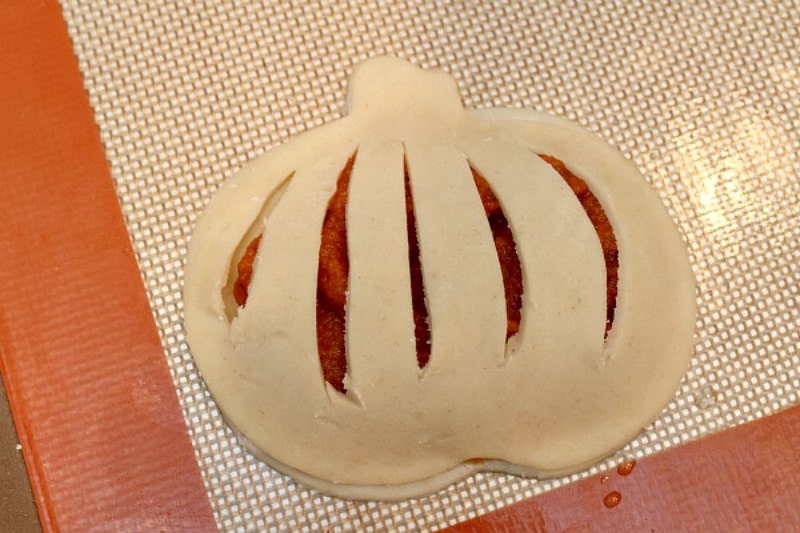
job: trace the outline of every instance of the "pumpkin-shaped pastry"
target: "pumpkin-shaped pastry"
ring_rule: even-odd
[[[391,499],[427,494],[477,470],[500,471],[525,476],[557,476],[585,468],[624,445],[653,419],[673,395],[692,352],[695,311],[693,279],[685,247],[667,212],[634,166],[601,140],[570,122],[545,114],[521,110],[464,110],[454,79],[443,73],[422,70],[406,62],[382,56],[359,64],[350,80],[345,117],[297,137],[251,162],[219,189],[194,229],[184,281],[186,330],[194,358],[220,410],[248,448],[274,468],[329,493],[350,498]]]

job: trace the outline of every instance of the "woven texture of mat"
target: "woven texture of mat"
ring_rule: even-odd
[[[641,457],[800,403],[800,142],[800,4],[793,2],[668,2],[664,1],[503,3],[339,2],[264,4],[241,2],[85,2],[62,0],[64,12],[173,377],[220,529],[227,531],[400,531],[437,529],[603,470],[620,460]],[[319,495],[272,471],[244,451],[225,424],[194,367],[183,329],[181,291],[187,245],[194,222],[220,183],[253,157],[303,131],[340,117],[347,75],[358,61],[377,54],[391,54],[454,74],[468,107],[520,106],[557,113],[593,130],[635,162],[657,191],[686,238],[699,289],[696,353],[678,393],[655,423],[620,453],[586,472],[564,479],[541,482],[502,475],[478,474],[427,498],[399,503],[356,503]]]

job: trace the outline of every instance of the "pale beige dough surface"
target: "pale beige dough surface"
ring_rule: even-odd
[[[694,283],[684,244],[669,215],[633,165],[594,135],[561,119],[524,111],[464,111],[454,80],[444,73],[422,70],[402,60],[382,56],[357,65],[350,82],[347,117],[297,137],[252,162],[220,189],[193,232],[186,272],[185,308],[188,339],[201,372],[227,419],[266,461],[325,491],[363,499],[421,496],[446,485],[457,475],[486,468],[548,478],[583,468],[621,447],[651,421],[672,396],[692,354],[695,311]],[[348,252],[352,270],[348,293],[346,337],[348,364],[346,397],[325,384],[321,374],[316,337],[317,270],[323,217],[340,171],[355,152],[347,210]],[[523,271],[524,291],[520,332],[506,343],[506,313],[501,272],[491,233],[469,167],[473,166],[491,183],[512,227]],[[605,207],[619,243],[619,289],[614,327],[605,343],[606,276],[601,247],[592,224],[567,184],[537,153],[554,154],[585,179]],[[414,204],[432,342],[431,360],[422,371],[416,363],[403,192],[403,158],[407,161]],[[229,318],[224,300],[236,251],[254,224],[263,233],[247,304]],[[262,207],[288,175],[286,191],[267,213]],[[462,466],[473,457],[493,460]]]

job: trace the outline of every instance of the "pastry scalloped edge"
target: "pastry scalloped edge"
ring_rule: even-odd
[[[221,409],[248,449],[274,468],[324,492],[347,498],[387,500],[420,496],[441,488],[472,473],[482,471],[496,471],[531,477],[553,477],[583,469],[615,451],[631,439],[655,418],[674,392],[684,372],[692,351],[695,313],[693,279],[685,249],[679,234],[654,191],[650,189],[635,167],[612,148],[584,129],[566,120],[543,113],[513,109],[464,111],[457,99],[458,93],[452,80],[444,74],[417,71],[404,62],[390,58],[379,58],[368,61],[357,68],[348,95],[349,116],[307,133],[249,164],[217,192],[214,200],[199,222],[192,240],[186,274],[185,305],[187,335],[199,367]],[[620,408],[631,409],[629,414],[596,407],[605,420],[598,424],[579,418],[595,411],[585,407],[554,406],[557,412],[547,416],[534,411],[543,427],[559,423],[558,410],[567,409],[567,423],[573,425],[566,428],[550,427],[561,432],[554,443],[536,433],[530,434],[548,446],[556,446],[551,450],[537,450],[539,455],[525,449],[524,440],[508,452],[527,459],[528,466],[520,466],[521,461],[490,460],[478,462],[468,462],[469,457],[491,457],[491,453],[455,451],[449,460],[454,467],[442,467],[448,460],[423,461],[424,455],[408,458],[407,465],[398,467],[374,465],[356,472],[357,459],[355,455],[339,464],[311,456],[294,445],[271,424],[295,424],[295,432],[304,426],[294,418],[308,417],[314,427],[296,433],[295,437],[324,439],[323,435],[339,435],[352,420],[347,417],[361,416],[360,405],[379,405],[383,400],[371,390],[371,379],[368,367],[361,367],[368,373],[348,376],[355,394],[365,394],[358,405],[347,401],[328,387],[309,388],[301,382],[299,387],[277,381],[260,369],[263,362],[273,363],[272,358],[282,359],[288,355],[280,347],[295,349],[299,339],[309,346],[314,339],[304,339],[305,335],[286,336],[283,325],[275,329],[274,320],[293,325],[297,316],[284,317],[283,313],[292,314],[297,310],[265,297],[266,293],[283,290],[280,281],[270,282],[263,276],[254,275],[255,299],[227,326],[223,307],[217,302],[228,278],[230,256],[246,231],[250,228],[273,190],[284,177],[297,170],[293,182],[318,180],[293,201],[305,210],[308,203],[314,203],[317,212],[323,207],[331,191],[330,177],[335,177],[344,160],[357,148],[367,145],[372,153],[372,173],[386,160],[395,161],[410,153],[412,169],[432,175],[443,168],[451,168],[465,153],[491,183],[493,168],[500,159],[506,167],[517,163],[505,161],[504,156],[485,152],[483,142],[507,155],[526,146],[531,155],[519,155],[525,165],[537,165],[534,153],[547,153],[565,161],[570,168],[584,179],[603,206],[620,239],[620,288],[617,319],[604,346],[602,342],[602,313],[598,312],[603,295],[600,274],[590,271],[592,278],[586,286],[592,295],[587,317],[598,315],[597,325],[591,326],[593,340],[589,344],[603,347],[599,352],[593,348],[583,356],[569,355],[567,365],[580,365],[579,374],[590,381],[614,371],[622,371],[623,376],[617,379],[610,377],[610,387],[631,388],[631,405],[626,405],[626,391],[608,390]],[[274,407],[273,403],[249,405],[247,400],[255,400],[263,386],[285,388],[284,397],[299,390],[312,396],[308,401],[318,406],[302,416],[278,406],[280,412],[268,414],[274,422],[268,423],[256,415],[260,412],[265,417],[264,406]],[[670,301],[657,303],[639,302],[635,305],[645,309],[642,317],[626,309],[632,296],[625,289],[629,269],[635,271],[643,267],[646,273],[656,272],[661,282],[669,284],[672,290],[647,287],[637,289]],[[631,342],[631,327],[635,336],[653,337],[664,352],[661,358],[641,355],[651,363],[656,363],[658,368],[636,369],[636,362],[620,363],[612,354],[617,346]],[[428,143],[407,136],[416,132],[424,137],[429,133],[419,125],[428,114],[454,121],[453,130],[445,130],[432,139],[451,138],[456,150],[432,153]],[[494,272],[480,287],[491,310],[486,316],[497,331],[491,333],[498,338],[484,342],[502,344],[504,308],[495,288],[499,272]],[[504,361],[505,349],[501,348],[493,363],[484,358],[483,368],[498,374],[507,365],[519,365],[516,351],[525,340],[524,324],[521,339],[512,338],[508,349],[512,350],[510,361]],[[654,230],[660,240],[655,247],[648,243],[641,249],[631,246],[631,241],[648,237],[636,234],[644,231],[633,221],[626,224],[620,210],[630,214],[638,211],[649,230]],[[443,453],[439,446],[447,443],[451,436],[437,435],[434,431],[417,440],[419,449],[410,451],[411,456],[433,450]],[[482,449],[490,450],[491,431],[479,420],[447,421],[454,432],[468,431],[474,421],[484,439]],[[598,264],[598,244],[592,244],[594,235],[587,223],[576,219],[570,223],[584,235],[593,266]],[[432,359],[433,370],[427,368],[425,379],[436,379],[451,355],[433,352]],[[284,367],[311,375],[314,365],[313,360],[304,356],[299,359],[287,359]],[[323,158],[298,171],[296,163],[304,160],[303,155],[314,150],[339,154],[328,159]],[[388,118],[392,128],[387,137],[364,135],[371,127],[384,126],[374,121]],[[551,190],[566,189],[543,165],[536,171],[540,179],[549,180]],[[428,247],[423,256],[423,266],[449,260],[438,256],[435,248]],[[434,193],[433,182],[418,181],[416,194],[424,198]],[[278,347],[266,361],[261,358],[258,346],[265,342]],[[669,306],[670,311],[655,325],[641,323],[660,316],[656,307],[663,303]],[[212,263],[218,262],[215,255],[228,255],[219,271],[206,267],[207,259]],[[429,100],[422,103],[408,98],[408,93],[419,95],[431,87]],[[557,387],[543,398],[555,402],[560,384],[538,384],[547,388]],[[255,269],[269,270],[271,258],[263,259],[260,252]],[[579,443],[577,436],[568,436],[580,430],[592,430],[594,437],[586,436]],[[276,225],[286,224],[287,209],[274,215]],[[421,225],[441,223],[429,211]],[[463,134],[464,123],[475,128],[476,133]],[[649,263],[644,266],[629,265],[630,258]],[[498,194],[510,201],[514,200],[506,188]],[[659,265],[651,265],[655,258],[649,258],[648,250],[657,254]],[[238,206],[236,214],[230,215],[228,201]],[[217,240],[220,235],[233,241],[220,246]],[[562,195],[562,208],[575,199]],[[659,330],[655,335],[640,331],[649,327]],[[368,73],[367,81],[358,81],[359,72]],[[286,197],[301,194],[290,186]],[[300,326],[313,337],[313,329],[306,324]],[[631,383],[631,378],[643,378],[645,384]],[[366,427],[381,427],[379,420],[370,422]],[[414,78],[409,90],[404,75]],[[510,223],[522,224],[512,212]],[[617,178],[625,182],[625,187],[612,184]],[[413,349],[413,341],[402,350],[411,353]],[[316,266],[297,263],[298,268],[311,268]],[[465,383],[471,383],[470,377],[458,376]],[[591,395],[585,399],[590,402],[601,400]],[[405,367],[396,367],[397,375],[403,374]],[[390,482],[368,482],[373,480],[392,479]],[[529,300],[526,305],[536,307],[536,302]],[[362,304],[356,304],[355,312],[360,312]],[[408,109],[416,106],[418,110],[409,114]],[[368,195],[369,188],[356,194]],[[354,216],[365,216],[359,211],[353,211]],[[455,392],[442,391],[438,397]],[[519,376],[519,384],[529,382]],[[263,221],[267,230],[272,222]],[[534,374],[526,374],[528,378],[539,378]],[[528,446],[536,448],[537,444],[531,441]],[[526,223],[516,229],[528,229]],[[470,277],[462,277],[462,281],[470,282]],[[587,272],[587,267],[581,264],[582,272]],[[376,442],[381,440],[373,435],[371,439]],[[412,356],[407,366],[414,365]],[[389,164],[387,172],[395,172]],[[383,457],[390,458],[393,450]],[[360,338],[364,333],[353,333]],[[392,425],[392,419],[383,424]],[[353,173],[360,171],[357,165]],[[264,333],[272,328],[273,333]]]

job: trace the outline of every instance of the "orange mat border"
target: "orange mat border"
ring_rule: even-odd
[[[3,0],[0,4],[0,363],[44,531],[216,531],[216,526],[129,240],[97,130],[60,8],[56,1]]]
[[[475,533],[487,531],[553,533],[559,532],[580,533],[598,532],[637,533],[716,532],[735,533],[800,531],[800,405],[787,410],[639,461],[626,476],[614,471],[586,479],[459,524],[446,530],[450,533]],[[606,497],[615,492],[621,497],[614,507],[606,507]]]

